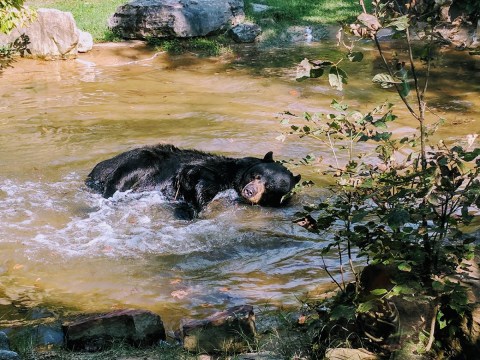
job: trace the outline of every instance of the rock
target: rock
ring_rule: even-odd
[[[27,47],[30,52],[29,56],[50,59],[64,59],[76,57],[79,40],[79,32],[74,19],[71,13],[53,9],[46,9],[42,8],[37,10],[37,15],[35,20],[23,27],[15,28],[10,34],[6,35],[0,34],[0,45],[5,45],[12,42],[23,34],[27,35],[30,42]]]
[[[141,346],[152,345],[166,338],[164,326],[161,317],[149,311],[141,310],[119,310],[103,315],[98,315],[63,325],[63,329],[65,337],[66,345],[69,349],[78,350],[96,351],[108,347],[113,342],[118,342],[123,341],[136,346]]]
[[[94,44],[92,35],[89,33],[84,31],[78,30],[79,39],[78,44],[77,51],[80,53],[85,53],[89,51],[93,48],[93,44]]]
[[[7,336],[4,332],[0,332],[0,360],[20,360],[19,356],[16,352],[10,351],[9,340]]]
[[[204,320],[182,321],[180,332],[184,348],[188,351],[200,353],[239,352],[243,350],[248,346],[248,342],[252,341],[256,334],[255,325],[255,318],[252,306],[246,305],[241,305],[229,309],[225,311],[216,313]]]
[[[259,13],[264,12],[272,8],[272,7],[267,5],[255,3],[253,3],[251,4],[252,8],[252,11],[255,13]]]
[[[258,25],[250,23],[243,23],[235,26],[231,28],[228,32],[229,36],[237,43],[250,43],[254,42],[257,37],[261,33],[261,29]]]
[[[10,350],[9,341],[9,340],[5,332],[1,331],[0,332],[0,350]]]
[[[325,356],[325,360],[343,360],[347,359],[354,360],[379,360],[380,357],[364,349],[339,348],[331,348],[326,350]]]
[[[459,49],[470,48],[476,48],[480,44],[476,40],[476,28],[472,25],[466,22],[454,22],[450,23],[441,23],[434,28],[434,32],[442,38],[443,40]]]
[[[53,324],[41,324],[36,327],[35,332],[35,336],[37,344],[44,345],[56,345],[63,346],[64,342],[64,334],[60,324],[57,323]]]
[[[0,360],[20,360],[20,359],[19,355],[15,352],[7,350],[0,350]]]
[[[177,37],[184,38],[210,35],[224,31],[244,20],[244,0],[135,0],[117,8],[116,12],[109,20],[109,26],[114,33],[126,39],[143,39],[148,37],[167,38]]]

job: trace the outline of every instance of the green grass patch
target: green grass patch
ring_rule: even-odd
[[[174,55],[190,52],[200,56],[216,56],[225,55],[231,53],[231,49],[228,45],[228,40],[221,36],[214,38],[195,38],[183,39],[175,38],[175,39],[147,38],[147,44],[148,44],[158,50],[162,50]]]
[[[261,25],[264,30],[268,32],[279,33],[286,28],[293,25],[305,25],[336,24],[340,22],[347,22],[355,18],[361,10],[357,0],[245,0],[245,11],[248,19]],[[92,34],[95,41],[113,41],[120,40],[107,28],[107,20],[115,11],[118,6],[127,3],[127,0],[89,0],[85,1],[75,0],[29,0],[25,3],[34,8],[44,7],[49,8],[54,8],[72,13],[79,28]],[[216,45],[209,43],[208,39],[204,42],[193,43],[187,46],[185,43],[165,41],[163,46],[172,52],[181,52],[182,47],[187,52],[192,45],[194,51],[208,48],[206,52],[225,51],[224,47],[220,49],[215,49]],[[266,12],[254,13],[252,9],[252,3],[264,4],[270,7]]]
[[[95,41],[113,41],[117,39],[108,28],[107,24],[107,20],[115,11],[118,6],[125,4],[128,0],[90,0],[86,1],[72,0],[29,0],[25,3],[33,8],[54,8],[59,10],[71,12],[76,22],[79,29],[89,32],[93,37]]]
[[[353,20],[361,11],[361,7],[356,0],[245,0],[245,10],[248,17],[258,23],[267,18],[272,20],[279,25],[297,25],[320,24],[336,24],[340,22],[345,22]],[[254,13],[252,3],[267,5],[269,9],[263,12]]]

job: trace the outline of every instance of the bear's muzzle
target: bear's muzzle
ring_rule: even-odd
[[[249,183],[242,189],[241,194],[244,198],[253,204],[258,204],[260,201],[265,191],[265,186],[263,182],[261,180],[255,179]]]

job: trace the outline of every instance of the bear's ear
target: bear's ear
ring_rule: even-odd
[[[263,161],[266,162],[274,162],[273,157],[273,152],[271,151],[267,153],[264,157]]]
[[[300,175],[294,176],[294,179],[296,185],[301,179],[301,175],[299,174]]]

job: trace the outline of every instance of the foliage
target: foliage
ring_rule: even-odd
[[[147,44],[159,50],[165,51],[171,54],[181,54],[191,52],[203,56],[217,56],[227,54],[231,52],[230,48],[226,45],[226,41],[220,37],[218,38],[207,38],[203,37],[187,39],[165,39],[150,37],[152,38],[147,38]]]
[[[462,261],[471,257],[473,253],[472,239],[462,232],[462,227],[469,224],[473,218],[470,212],[480,207],[480,149],[473,147],[477,134],[469,135],[461,144],[430,143],[429,137],[444,120],[430,121],[426,99],[426,93],[433,59],[434,35],[428,32],[424,41],[426,50],[419,60],[414,59],[410,37],[410,27],[417,18],[416,9],[403,9],[394,1],[373,1],[373,11],[369,14],[361,1],[364,11],[348,29],[356,38],[371,38],[375,43],[387,71],[373,76],[372,82],[384,88],[393,88],[418,124],[418,132],[411,136],[398,137],[388,129],[388,125],[396,120],[392,104],[382,104],[366,113],[350,109],[347,105],[332,101],[333,112],[328,114],[304,114],[303,119],[291,115],[282,122],[291,126],[289,133],[320,142],[332,152],[334,162],[324,168],[324,172],[331,175],[336,180],[331,189],[333,195],[326,200],[305,206],[304,211],[298,214],[298,223],[318,235],[329,234],[329,241],[321,256],[333,250],[339,255],[341,280],[331,277],[348,300],[331,306],[330,319],[347,319],[346,314],[351,314],[352,307],[356,318],[379,312],[379,307],[388,308],[392,297],[400,297],[408,301],[422,301],[432,304],[435,314],[432,320],[439,330],[449,324],[451,334],[455,334],[455,319],[461,318],[468,309],[468,303],[464,288],[448,278]],[[339,60],[302,60],[297,71],[297,81],[319,77],[328,73],[329,85],[341,91],[349,76],[340,66],[342,61],[360,62],[364,56],[354,50],[356,40],[338,39],[348,52]],[[354,262],[362,259],[367,263],[384,265],[389,269],[395,269],[392,287],[383,286],[365,293]],[[404,59],[394,55],[389,61],[377,37],[377,30],[388,26],[404,37],[408,51]],[[354,278],[354,288],[348,287],[344,275],[346,263]],[[432,348],[435,338],[433,326],[424,345],[427,352]],[[420,61],[425,67],[426,77],[422,84],[416,68]],[[303,162],[311,163],[312,155],[308,155]],[[393,314],[395,309],[386,309]]]
[[[0,33],[8,34],[11,30],[17,26],[21,26],[28,22],[35,14],[28,8],[23,6],[24,0],[0,0]]]
[[[24,0],[0,0],[0,33],[7,34],[11,32],[16,26],[23,26],[34,17],[35,13],[28,8],[23,6]],[[17,53],[23,56],[25,52],[29,52],[30,51],[26,48],[29,42],[28,36],[22,35],[12,43],[0,47],[0,72],[7,67],[9,67],[14,60],[14,57]]]
[[[20,56],[24,56],[25,53],[30,53],[30,50],[26,47],[29,43],[29,37],[24,34],[19,37],[12,43],[8,44],[4,46],[0,46],[0,72],[4,70],[5,68],[10,67],[14,59],[15,55],[19,54]]]

